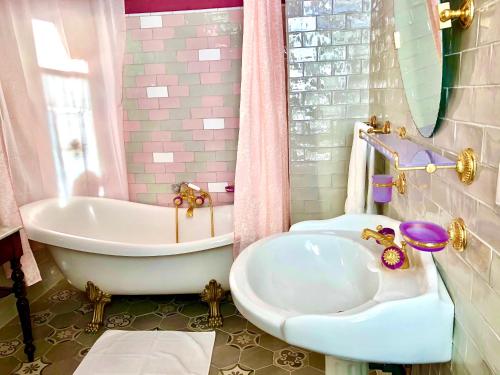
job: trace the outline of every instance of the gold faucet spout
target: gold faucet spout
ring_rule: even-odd
[[[187,209],[186,216],[189,217],[193,217],[194,209],[194,208],[195,207],[191,206]]]
[[[382,245],[386,247],[393,246],[394,244],[394,236],[390,235],[384,235],[376,231],[367,228],[362,231],[361,238],[365,240],[370,240],[368,239],[372,238],[376,240]]]

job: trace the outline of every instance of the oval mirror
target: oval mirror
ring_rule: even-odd
[[[406,96],[414,123],[422,136],[430,138],[437,127],[440,107],[443,64],[442,34],[439,26],[438,7],[439,0],[395,0],[394,4],[395,24],[395,43]]]

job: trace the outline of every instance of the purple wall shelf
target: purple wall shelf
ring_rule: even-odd
[[[470,184],[473,182],[477,168],[475,155],[473,149],[466,149],[459,154],[456,161],[452,160],[426,148],[414,142],[409,138],[401,134],[406,134],[406,130],[401,127],[397,133],[391,132],[389,127],[389,134],[371,133],[360,129],[359,137],[364,140],[378,151],[385,157],[393,163],[395,169],[399,171],[424,170],[428,173],[433,173],[440,169],[452,169],[457,171],[460,181],[466,184]]]

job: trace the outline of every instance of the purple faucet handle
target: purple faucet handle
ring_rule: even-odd
[[[226,192],[230,193],[234,193],[235,189],[235,186],[233,185],[229,185],[225,187]]]
[[[403,251],[399,247],[395,246],[390,246],[385,249],[382,253],[381,258],[382,264],[389,269],[394,270],[402,267],[405,261],[405,255]]]
[[[376,227],[377,232],[385,236],[392,236],[394,239],[395,237],[395,230],[391,228],[387,227],[384,227],[380,225]],[[377,240],[376,239],[377,244],[379,244],[381,243]]]

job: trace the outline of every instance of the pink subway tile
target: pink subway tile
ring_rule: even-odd
[[[233,94],[236,95],[240,95],[241,93],[241,83],[234,83],[233,86]]]
[[[223,140],[219,140],[215,141],[206,141],[205,144],[205,151],[218,151],[225,150],[225,141]]]
[[[151,40],[144,40],[142,43],[142,48],[144,52],[163,51],[164,49],[164,44],[163,40],[155,39]]]
[[[130,191],[129,192],[129,200],[132,202],[138,202],[137,194]]]
[[[128,120],[128,112],[125,110],[123,110],[122,113],[123,118],[121,118],[125,121]]]
[[[190,73],[194,73],[209,72],[210,70],[210,63],[207,61],[200,62],[198,61],[188,62],[188,72]]]
[[[228,182],[231,184],[234,182],[235,178],[235,173],[233,172],[217,172],[217,178],[216,182]]]
[[[189,96],[189,86],[170,86],[169,89],[169,96],[172,97],[185,97]]]
[[[213,108],[213,116],[219,118],[229,118],[234,117],[234,109],[231,107],[215,107],[217,108]]]
[[[135,98],[145,98],[147,97],[146,90],[145,88],[126,88],[125,93],[126,98],[130,98],[128,99]]]
[[[158,109],[159,107],[159,105],[158,98],[139,98],[138,101],[138,108],[141,109]]]
[[[163,25],[165,25],[169,27],[181,26],[185,24],[184,15],[180,14],[170,14],[166,15],[162,16]]]
[[[185,164],[186,163],[165,163],[165,170],[168,174],[168,172],[173,173],[185,172],[186,169]]]
[[[145,73],[149,75],[154,75],[165,74],[165,64],[161,64],[156,63],[152,64],[145,64]]]
[[[179,108],[181,105],[180,100],[178,97],[174,98],[169,98],[171,97],[167,98],[160,98],[159,101],[159,107],[162,108]]]
[[[225,121],[225,128],[239,128],[239,118],[226,118]]]
[[[165,172],[165,168],[164,164],[158,163],[151,163],[149,164],[145,164],[145,172],[148,173],[163,173]]]
[[[130,17],[125,17],[126,24],[126,28],[127,30],[138,29],[140,28],[140,17],[134,16]]]
[[[152,153],[133,153],[133,161],[136,163],[152,163],[153,159]]]
[[[216,182],[217,174],[214,172],[205,172],[201,173],[197,173],[196,177],[196,181],[199,182]]]
[[[157,196],[157,203],[162,206],[173,206],[173,199],[175,198],[176,194],[170,193],[158,193]]]
[[[222,129],[218,130],[214,130],[214,139],[217,140],[236,140],[237,138],[237,131],[234,129]]]
[[[169,111],[166,109],[158,109],[156,110],[150,110],[149,113],[149,119],[152,120],[165,120],[169,119]]]
[[[192,49],[196,50],[200,49],[204,49],[208,48],[209,44],[207,38],[187,38],[186,41],[186,48],[188,49]]]
[[[143,151],[146,152],[163,152],[163,142],[161,141],[154,141],[152,142],[143,142]]]
[[[207,171],[212,172],[222,172],[227,170],[227,163],[225,162],[207,162]]]
[[[159,86],[163,86],[178,85],[178,76],[176,75],[158,75],[157,77],[157,81]]]
[[[132,193],[143,193],[147,192],[147,188],[146,184],[140,183],[139,184],[131,183],[133,184],[129,184],[129,192]]]
[[[193,162],[194,160],[194,152],[174,152],[174,161],[175,163],[186,162]]]
[[[157,174],[155,175],[155,179],[156,183],[175,183],[175,174],[171,173],[160,173],[162,174]]]
[[[212,109],[208,107],[199,107],[197,108],[191,108],[191,114],[192,118],[197,119],[209,118],[212,117]]]
[[[153,131],[151,134],[151,139],[154,141],[170,141],[171,139],[171,132],[167,131]]]
[[[194,130],[193,133],[193,140],[212,140],[214,135],[213,130]]]
[[[136,77],[136,83],[138,87],[145,87],[152,86],[156,86],[156,76],[154,75],[141,75]]]
[[[208,47],[211,48],[226,48],[230,47],[230,43],[231,41],[229,35],[224,35],[226,36],[222,36],[210,37],[208,39]]]
[[[134,60],[133,58],[133,54],[126,53],[124,56],[123,64],[127,65],[129,64],[133,64]]]
[[[209,62],[210,66],[210,72],[227,72],[231,70],[231,61],[229,60],[221,60],[219,61],[211,61]]]
[[[165,152],[171,152],[184,151],[184,144],[183,142],[179,142],[167,141],[168,142],[163,142],[163,147]]]
[[[124,130],[127,131],[136,131],[140,130],[140,123],[137,121],[125,121],[123,122],[124,126]]]
[[[218,107],[223,106],[223,104],[224,100],[222,96],[205,96],[203,97],[202,98],[202,106],[207,107]]]
[[[135,174],[130,173],[128,174],[127,175],[127,179],[129,183],[129,185],[130,187],[130,184],[135,183]]]
[[[214,25],[201,25],[197,27],[197,36],[199,37],[203,37],[218,36],[219,34],[219,28],[217,24],[212,24]]]
[[[198,61],[198,51],[196,50],[181,50],[177,52],[177,60],[180,62],[194,61]]]
[[[233,203],[234,201],[234,194],[232,193],[217,193],[217,202],[220,204],[226,204]]]
[[[222,60],[241,60],[242,58],[242,49],[240,48],[222,48],[221,51],[221,56]]]
[[[126,131],[124,131],[123,134],[124,142],[130,142],[130,132]]]
[[[155,39],[169,39],[174,37],[175,35],[175,29],[170,27],[166,27],[162,28],[158,28],[150,29],[148,30],[153,30],[152,38]]]
[[[203,129],[203,121],[200,119],[195,119],[197,118],[193,119],[186,119],[182,121],[182,125],[183,129],[189,130],[192,129]]]
[[[130,31],[130,35],[133,40],[148,40],[152,39],[153,35],[152,29],[135,29]]]
[[[201,73],[200,77],[201,79],[201,83],[204,84],[215,84],[220,83],[222,82],[221,73]]]
[[[231,23],[242,24],[243,24],[243,11],[240,9],[236,10],[233,10],[229,12],[230,18],[229,18]]]

